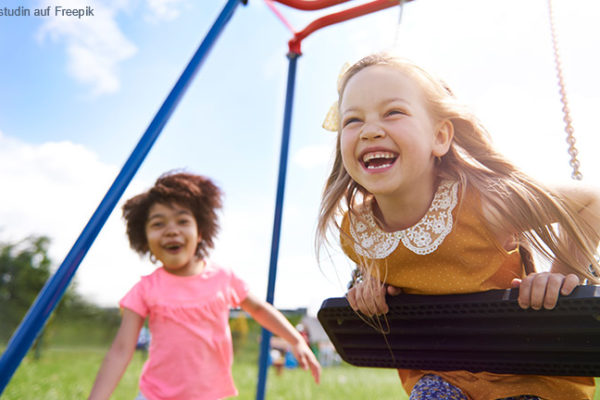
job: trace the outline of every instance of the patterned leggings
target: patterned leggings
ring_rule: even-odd
[[[436,375],[425,375],[418,381],[411,392],[409,400],[468,400],[467,396],[458,388]],[[530,395],[520,395],[522,396],[511,397],[497,400],[541,400],[539,397]]]

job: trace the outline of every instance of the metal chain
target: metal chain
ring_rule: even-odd
[[[577,157],[578,151],[575,146],[576,140],[574,136],[574,129],[572,125],[572,119],[570,115],[561,62],[554,17],[553,4],[553,0],[548,0],[548,5],[550,24],[551,34],[553,45],[556,69],[559,87],[559,92],[561,96],[561,101],[563,105],[562,111],[564,115],[563,120],[565,123],[565,131],[567,135],[566,141],[569,145],[568,152],[571,158],[569,163],[573,170],[571,176],[574,180],[582,180],[583,176],[581,172],[579,171],[580,163]]]
[[[401,26],[405,0],[398,0],[399,6],[399,13],[398,22],[396,26],[394,37],[393,48],[397,49],[398,46],[400,33],[399,32]]]

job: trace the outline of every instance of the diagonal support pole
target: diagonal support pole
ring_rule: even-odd
[[[271,249],[267,294],[266,301],[273,304],[279,246],[283,207],[287,166],[294,93],[297,58],[301,55],[291,52],[287,56],[289,60],[288,76],[281,147],[276,199]],[[271,332],[263,328],[262,330],[259,363],[259,367],[256,400],[264,400],[267,375],[269,351],[270,346]]]
[[[10,340],[7,347],[0,360],[0,393],[1,395],[19,365],[68,287],[79,265],[122,195],[164,127],[220,34],[231,18],[240,1],[245,4],[245,0],[228,0],[226,4],[159,110],[129,157],[120,172],[77,240],[54,275],[48,280]]]

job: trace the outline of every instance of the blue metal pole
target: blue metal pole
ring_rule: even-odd
[[[271,250],[268,284],[266,301],[273,304],[277,267],[279,245],[286,177],[291,122],[293,103],[297,58],[301,55],[291,52],[287,54],[289,61],[288,76],[283,128],[280,155],[280,159],[273,228]],[[271,334],[267,329],[262,329],[258,379],[256,400],[264,400],[268,365],[268,358],[269,354]]]
[[[91,246],[96,237],[162,130],[217,39],[241,0],[228,0],[228,1],[161,107],[136,146],[103,199],[55,274],[48,280],[9,342],[7,347],[0,360],[0,394],[1,394],[47,320],[66,290],[80,263]]]

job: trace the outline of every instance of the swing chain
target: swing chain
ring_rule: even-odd
[[[395,31],[394,36],[393,48],[397,49],[399,44],[399,42],[400,32],[399,32],[402,21],[405,0],[398,0],[399,6],[399,10],[398,23],[397,23]]]
[[[571,158],[569,163],[573,170],[571,176],[575,180],[582,180],[583,176],[579,170],[580,166],[580,163],[577,157],[578,151],[575,146],[576,140],[574,136],[574,129],[572,125],[572,120],[568,103],[566,90],[560,56],[554,17],[553,4],[553,0],[548,0],[548,5],[550,25],[555,61],[557,75],[561,100],[563,106],[562,110],[564,115],[563,120],[565,123],[565,131],[567,135],[566,141],[569,145],[568,152]]]

